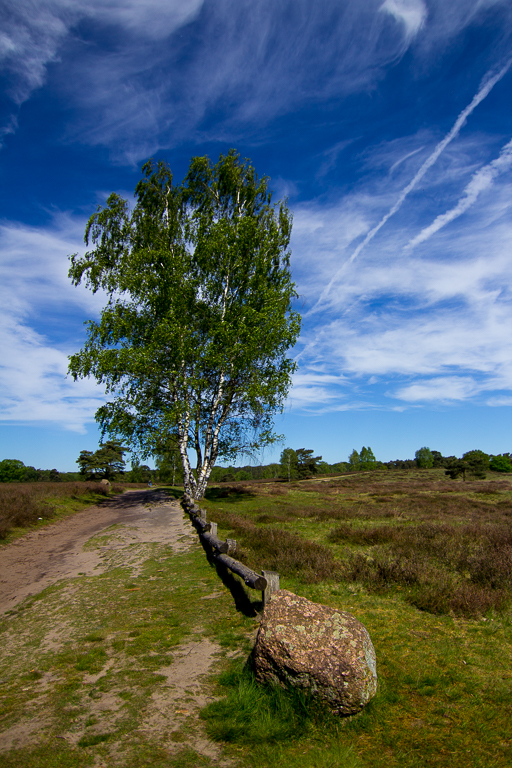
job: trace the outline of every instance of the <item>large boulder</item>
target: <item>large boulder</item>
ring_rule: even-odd
[[[312,602],[285,590],[279,590],[265,608],[253,653],[253,661],[256,677],[261,682],[269,682],[307,690],[320,699],[336,714],[351,715],[361,710],[375,695],[377,687],[376,658],[374,648],[366,628],[351,614]]]

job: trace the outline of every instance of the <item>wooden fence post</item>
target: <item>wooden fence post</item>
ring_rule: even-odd
[[[226,539],[226,541],[228,545],[228,554],[231,556],[235,554],[237,548],[237,544],[236,540],[232,539]]]
[[[210,521],[210,533],[213,535],[217,536],[218,531],[217,530],[217,523],[212,521]]]
[[[264,608],[270,601],[272,595],[279,591],[280,585],[280,578],[277,572],[262,570],[262,574],[267,582],[267,587],[262,593],[262,599]]]

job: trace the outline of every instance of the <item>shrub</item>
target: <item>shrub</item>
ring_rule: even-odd
[[[0,484],[0,539],[4,539],[12,528],[19,527],[27,527],[37,524],[40,518],[47,519],[53,517],[59,506],[59,499],[69,498],[76,499],[100,495],[105,496],[109,495],[108,489],[94,482],[24,482],[22,483],[10,483]],[[115,493],[124,491],[124,486],[114,486]]]
[[[343,568],[343,575],[347,580],[360,582],[371,590],[380,591],[400,587],[411,588],[405,595],[406,600],[422,609],[437,613],[451,612],[462,616],[478,616],[492,608],[501,609],[507,604],[512,591],[512,533],[508,525],[479,523],[465,525],[421,523],[411,526],[357,528],[345,523],[332,530],[328,537],[330,541],[374,546],[370,554],[354,553],[350,554]]]
[[[250,557],[256,563],[254,567],[277,571],[282,575],[297,576],[305,583],[316,583],[339,576],[341,567],[329,548],[319,543],[306,540],[294,533],[275,527],[259,527],[249,521],[234,515],[220,515],[218,510],[216,515],[220,523],[231,528],[241,545],[251,550]]]
[[[500,455],[496,455],[498,456],[493,456],[490,462],[489,467],[492,471],[499,472],[503,472],[507,473],[512,472],[512,465],[508,456]]]
[[[392,541],[396,536],[396,529],[383,526],[374,526],[370,528],[363,528],[359,527],[355,528],[345,522],[332,530],[328,536],[328,540],[333,543],[339,543],[343,542],[364,545],[372,545]]]

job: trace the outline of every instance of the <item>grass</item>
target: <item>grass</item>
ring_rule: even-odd
[[[129,487],[141,487],[140,484],[115,483],[108,489],[96,482],[32,482],[30,483],[0,483],[0,540],[9,541],[23,534],[31,528],[99,503],[107,497],[121,493]]]
[[[512,514],[512,483],[494,478],[485,482],[449,482],[437,471],[394,472],[340,478],[323,482],[241,484],[211,489],[204,504],[211,519],[219,523],[219,535],[237,538],[243,560],[256,570],[278,570],[282,586],[310,599],[353,613],[368,629],[376,650],[379,687],[375,698],[357,717],[333,718],[302,695],[256,685],[247,662],[257,626],[239,595],[235,601],[198,544],[178,555],[155,543],[135,576],[117,553],[104,573],[57,584],[25,602],[0,625],[3,659],[0,669],[1,731],[44,717],[44,742],[0,754],[1,767],[62,768],[114,766],[121,768],[187,768],[219,764],[195,748],[196,720],[168,709],[165,670],[173,665],[179,645],[204,637],[217,644],[216,682],[210,681],[210,702],[202,711],[202,726],[235,768],[508,768],[512,763],[512,667],[512,616],[509,604],[510,576],[506,566],[510,543],[507,525]],[[452,601],[457,586],[504,598],[487,605],[469,598],[462,606]],[[115,529],[91,540],[92,548],[115,540]],[[178,709],[188,711],[195,695],[192,689]],[[51,641],[56,624],[61,628],[59,637]],[[167,716],[159,719],[155,701]],[[251,592],[252,607],[259,596]]]
[[[210,737],[236,747],[246,747],[250,755],[249,764],[269,766],[301,766],[308,765],[321,767],[336,766],[355,768],[361,764],[351,745],[339,744],[342,728],[340,720],[322,710],[311,700],[301,692],[284,690],[273,686],[265,687],[257,685],[249,669],[238,664],[218,678],[219,686],[227,690],[224,698],[207,706],[202,713]],[[308,762],[304,763],[304,755],[308,755]]]
[[[192,686],[182,702],[167,701],[167,670],[171,668],[181,644],[206,638],[215,644],[219,664],[228,655],[250,652],[256,626],[253,620],[233,610],[231,593],[221,585],[215,570],[207,562],[198,540],[191,549],[174,555],[167,545],[151,544],[132,545],[128,552],[136,570],[119,564],[119,549],[106,554],[107,567],[104,573],[61,581],[20,604],[0,621],[2,656],[0,663],[0,750],[3,738],[13,737],[12,749],[0,752],[0,766],[35,768],[66,768],[113,765],[121,768],[211,766],[210,758],[192,747],[196,690]],[[108,545],[109,531],[88,541],[90,547]],[[118,545],[119,526],[112,526],[111,543]],[[25,746],[15,745],[17,736],[30,743]],[[137,562],[137,546],[142,559]]]
[[[512,725],[507,714],[512,703],[511,559],[512,484],[497,477],[485,482],[447,482],[440,471],[374,473],[321,482],[255,485],[251,483],[213,490],[204,505],[222,533],[237,539],[244,560],[256,570],[271,569],[280,572],[282,586],[308,598],[353,613],[368,628],[377,652],[379,689],[376,697],[358,717],[335,721],[292,698],[277,704],[275,699],[287,694],[255,686],[249,671],[236,668],[218,680],[225,697],[204,711],[210,734],[221,741],[242,766],[274,768],[341,766],[381,767],[460,766],[504,768],[512,763]]]

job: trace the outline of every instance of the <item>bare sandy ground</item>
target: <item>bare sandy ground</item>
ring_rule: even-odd
[[[15,610],[18,603],[62,579],[69,579],[82,574],[99,574],[117,559],[131,567],[134,577],[145,560],[145,544],[163,543],[174,552],[186,551],[198,538],[191,525],[185,518],[179,504],[157,489],[139,491],[132,491],[32,532],[0,549],[0,615]],[[199,711],[211,698],[208,686],[203,683],[221,649],[206,638],[200,638],[199,630],[195,639],[173,649],[173,662],[159,671],[166,679],[166,684],[153,694],[151,704],[139,729],[149,735],[158,733],[164,736],[170,755],[180,746],[189,746],[222,767],[233,764],[222,757],[219,747],[208,740],[199,719]],[[14,748],[37,745],[47,726],[39,707],[37,717],[16,724],[0,733],[0,754]],[[110,692],[96,700],[87,699],[88,713],[99,717],[98,729],[106,727],[108,718],[114,719],[123,702]],[[173,742],[173,734],[185,721],[193,722],[188,740],[182,745]],[[47,640],[55,649],[62,644],[65,628],[56,625]],[[84,678],[84,684],[95,682],[106,673],[114,662],[110,660],[99,674]],[[72,744],[76,742],[81,732],[59,736]],[[98,537],[105,530],[105,546],[98,546]],[[92,536],[96,537],[94,547],[85,546]],[[47,680],[43,679],[37,683],[43,689]],[[112,765],[118,764],[112,755]]]
[[[123,524],[124,529],[118,546],[126,546],[128,540],[135,542],[159,542],[169,544],[174,551],[181,551],[187,537],[193,538],[190,525],[186,524],[178,502],[169,500],[163,493],[156,490],[131,491],[110,500],[98,507],[93,507],[32,532],[17,540],[0,548],[0,615],[11,609],[28,596],[36,594],[60,579],[73,577],[81,573],[101,572],[102,564],[101,551],[96,550],[88,551],[83,549],[84,544],[93,536],[115,524]]]

